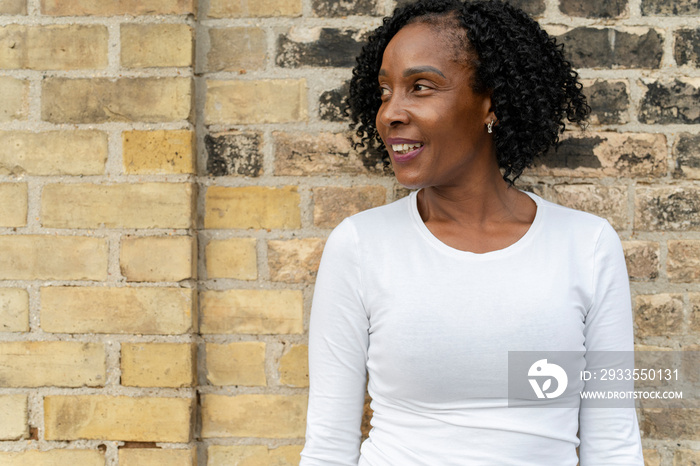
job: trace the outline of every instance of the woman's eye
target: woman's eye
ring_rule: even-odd
[[[417,83],[417,84],[414,85],[414,89],[418,91],[420,91],[429,90],[430,88],[426,85]]]
[[[382,87],[381,89],[380,87],[380,95],[382,96],[386,96],[390,94],[390,90],[386,88]]]

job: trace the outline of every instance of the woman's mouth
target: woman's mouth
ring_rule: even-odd
[[[419,154],[424,147],[422,143],[412,143],[410,144],[391,144],[392,151],[394,152],[394,157],[395,161],[400,162],[404,162],[409,160],[413,158]]]

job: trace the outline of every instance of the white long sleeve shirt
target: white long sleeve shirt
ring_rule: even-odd
[[[593,215],[559,206],[528,193],[537,205],[535,220],[524,236],[505,249],[479,254],[454,249],[433,236],[420,218],[414,192],[399,201],[352,216],[341,223],[328,238],[318,274],[311,313],[309,344],[310,391],[305,445],[300,466],[327,465],[396,466],[429,465],[552,465],[575,466],[578,460],[575,449],[580,443],[580,466],[643,466],[641,442],[635,409],[626,408],[606,409],[508,407],[507,365],[509,351],[633,351],[633,332],[629,285],[620,240],[608,222]],[[369,438],[360,446],[360,426],[366,386],[372,398],[373,420]]]

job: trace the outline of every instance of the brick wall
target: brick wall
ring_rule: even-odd
[[[296,464],[303,440],[307,385],[306,337],[312,285],[326,235],[346,215],[405,196],[375,155],[353,151],[340,107],[354,58],[366,33],[394,8],[395,0],[150,0],[1,0],[0,9],[0,465],[163,465]],[[595,113],[588,133],[567,133],[561,150],[528,172],[519,184],[549,199],[607,217],[623,238],[634,297],[636,336],[640,348],[700,349],[700,36],[698,4],[690,0],[521,0],[517,2],[569,46],[569,56],[583,78]],[[647,464],[664,466],[700,463],[698,411],[640,411]]]

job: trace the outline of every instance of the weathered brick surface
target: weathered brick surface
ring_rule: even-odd
[[[116,333],[139,334],[180,334],[189,332],[193,327],[193,290],[185,288],[145,287],[132,288],[128,287],[111,288],[101,287],[42,287],[41,292],[41,326],[44,331],[58,333]]]
[[[121,66],[128,68],[167,67],[187,67],[192,65],[193,55],[193,31],[188,25],[182,24],[122,24],[120,32],[121,42]]]
[[[35,175],[98,175],[104,173],[108,150],[107,136],[104,132],[91,130],[79,131],[53,131],[41,132],[17,131],[0,131],[0,174],[18,175],[22,174]]]
[[[187,78],[164,77],[166,78],[122,78],[114,80],[107,78],[74,79],[66,78],[46,78],[42,84],[42,119],[54,123],[94,123],[126,121],[163,122],[185,120],[190,116],[191,102],[191,81]]]
[[[267,42],[265,29],[257,27],[235,27],[231,28],[215,28],[209,29],[209,35],[210,49],[206,56],[206,64],[204,68],[206,72],[227,71],[254,70],[263,68],[267,57]]]
[[[305,239],[281,240],[274,240],[268,241],[268,263],[271,280],[292,283],[312,283],[316,276],[325,240],[318,238],[303,238]]]
[[[558,40],[565,45],[565,54],[575,68],[650,68],[654,69],[660,67],[663,53],[663,36],[654,29],[644,29],[636,28],[627,30],[610,28],[579,27],[559,36]]]
[[[693,466],[700,464],[700,451],[695,450],[683,449],[679,449],[674,452],[673,462],[674,466],[688,465]]]
[[[508,2],[513,5],[523,10],[531,16],[536,17],[542,16],[545,11],[545,0],[515,0]]]
[[[205,249],[205,258],[207,274],[207,278],[230,278],[242,280],[256,280],[258,275],[257,264],[256,241],[254,238],[231,238],[220,240],[211,240],[207,245]]]
[[[650,280],[654,280],[659,276],[660,260],[660,252],[658,243],[649,241],[622,241],[628,273],[630,279],[643,281]]]
[[[192,386],[195,381],[195,359],[194,355],[195,349],[194,345],[189,343],[123,343],[121,349],[121,384],[126,386],[145,387],[170,387],[175,388]]]
[[[253,394],[233,396],[213,395],[204,395],[202,401],[202,438],[231,437],[299,438],[304,437],[307,403],[307,397],[303,395],[264,395]]]
[[[200,298],[201,320],[200,327],[201,333],[225,334],[230,333],[259,334],[298,334],[303,332],[303,302],[301,290],[237,290],[215,291],[204,291]]]
[[[643,417],[640,423],[640,429],[643,437],[654,439],[664,439],[671,440],[675,442],[679,440],[694,440],[700,430],[700,409],[695,408],[677,409],[651,408],[642,409]]]
[[[265,343],[256,341],[246,341],[221,344],[207,343],[206,348],[207,379],[210,384],[222,386],[232,385],[253,386],[267,386],[267,380],[265,372]]]
[[[531,172],[537,175],[588,177],[619,176],[644,177],[665,175],[667,168],[667,156],[666,137],[662,134],[618,133],[609,132],[587,133],[571,133],[562,134],[560,147],[556,150],[552,149],[543,156],[535,160],[535,165]]]
[[[277,132],[273,133],[275,143],[275,175],[294,175],[369,174],[384,174],[382,158],[377,154],[354,150],[348,133],[290,133]]]
[[[307,114],[306,81],[302,79],[275,79],[273,80],[245,81],[223,81],[211,80],[207,82],[207,91],[205,109],[205,123],[210,124],[241,124],[264,123],[280,123],[302,121],[306,120]]]
[[[275,448],[270,448],[264,445],[247,445],[235,446],[211,445],[208,449],[208,459],[207,466],[225,466],[234,464],[238,465],[253,466],[266,466],[270,465],[281,466],[298,466],[300,459],[300,453],[303,447],[299,445],[294,445],[282,446]]]
[[[674,57],[678,65],[686,65],[700,67],[700,29],[683,29],[675,32],[674,35]]]
[[[59,341],[42,342],[37,340],[30,342],[0,342],[0,387],[31,387],[54,386],[70,387],[93,386],[103,386],[106,380],[105,349],[103,344]]]
[[[621,186],[577,185],[556,185],[552,187],[553,199],[556,203],[572,208],[589,212],[607,219],[614,228],[618,230],[625,229],[628,223],[627,206],[627,187]]]
[[[700,218],[697,214],[700,209],[700,189],[693,187],[671,187],[637,188],[635,194],[635,229],[643,231],[656,231],[660,230],[679,231],[696,230],[700,225]]]
[[[300,207],[299,207],[300,197],[296,186],[290,186],[277,188],[257,186],[236,188],[216,186],[212,186],[207,189],[204,222],[205,228],[274,229],[292,229],[301,227]]]
[[[207,174],[215,176],[239,175],[253,177],[257,177],[263,174],[263,154],[261,150],[262,134],[258,132],[238,131],[230,131],[206,135],[204,140],[207,153]]]
[[[0,279],[19,280],[103,280],[107,278],[108,248],[106,239],[74,236],[35,235],[14,235],[10,236],[0,236]]]
[[[0,78],[0,122],[6,122],[14,120],[19,120],[26,119],[28,110],[28,96],[29,86],[27,81],[10,77],[4,76]]]
[[[312,0],[312,8],[315,15],[323,17],[341,17],[353,15],[379,15],[381,12],[380,0],[365,0],[347,1],[325,0]]]
[[[184,398],[162,398],[152,397],[134,398],[123,396],[83,395],[79,396],[45,396],[44,407],[45,439],[51,440],[103,439],[129,441],[174,442],[187,443],[190,438],[190,425],[192,410],[192,400]]]
[[[240,17],[264,17],[287,16],[300,16],[302,11],[302,0],[260,0],[252,2],[243,2],[240,0],[211,0],[209,8],[208,15],[213,18]]]
[[[123,238],[121,244],[120,263],[122,275],[129,281],[141,282],[146,281],[178,281],[196,277],[196,242],[194,237],[188,236],[146,237],[132,237],[128,236]]]
[[[681,295],[673,294],[659,294],[657,295],[647,295],[637,296],[635,300],[635,322],[636,330],[635,334],[639,337],[655,336],[678,335],[682,333],[683,319],[683,299]]]
[[[27,12],[26,8],[27,4],[26,0],[3,0],[0,4],[0,14],[7,15],[23,15]]]
[[[103,452],[95,450],[73,449],[53,449],[46,451],[39,451],[33,450],[22,452],[0,452],[0,463],[4,466],[58,466],[69,465],[92,466],[105,466],[105,457]]]
[[[314,224],[319,227],[324,228],[332,228],[336,226],[345,218],[361,211],[384,204],[386,200],[386,191],[384,187],[380,186],[362,186],[353,188],[337,187],[324,187],[314,188],[313,192],[314,200]]]
[[[676,163],[676,170],[673,172],[675,177],[694,179],[700,179],[700,135],[695,135],[686,133],[678,134],[674,147],[673,152]]]
[[[87,69],[98,69],[107,67],[108,34],[107,27],[100,25],[45,25],[39,26],[9,25],[0,28],[0,68],[11,69],[60,70]]]
[[[119,466],[196,466],[196,451],[193,449],[177,449],[143,448],[119,448]]]
[[[642,0],[641,5],[641,10],[643,15],[650,16],[660,15],[663,16],[671,16],[700,15],[700,4],[693,0]]]
[[[700,334],[700,293],[689,293],[690,309],[690,318],[689,325],[691,332]]]
[[[108,185],[81,183],[51,184],[44,187],[42,192],[41,213],[42,225],[49,228],[189,228],[192,222],[193,186],[188,183],[152,183],[112,184]]]
[[[638,117],[641,123],[654,124],[700,124],[700,109],[697,104],[700,97],[700,78],[676,78],[673,82],[651,82],[641,81],[640,84],[646,88],[639,110]]]
[[[195,172],[194,133],[189,130],[156,130],[154,131],[125,131],[122,135],[122,143],[123,151],[122,155],[124,172],[128,174],[178,174]]]
[[[27,183],[0,183],[0,226],[5,227],[20,227],[26,225],[27,217]]]
[[[320,28],[316,29],[310,28],[303,28],[303,37],[298,37],[298,32],[294,30],[287,34],[280,35],[277,42],[277,48],[276,65],[283,67],[300,67],[304,66],[321,67],[352,67],[355,63],[355,58],[360,52],[362,45],[362,40],[357,31],[344,29]],[[338,2],[328,2],[336,4]]]
[[[592,124],[621,124],[629,122],[628,112],[630,100],[627,81],[601,80],[594,81],[585,81],[584,86],[584,92],[588,99],[588,103],[591,107],[592,111],[590,119]]]
[[[596,0],[583,2],[579,0],[560,0],[559,5],[561,11],[565,14],[577,17],[612,18],[629,17],[628,0],[614,0],[610,1],[602,0]]]
[[[2,421],[0,424],[0,440],[18,440],[27,436],[28,430],[27,395],[0,395],[0,418]],[[0,455],[0,463],[3,459]]]
[[[279,364],[279,375],[281,384],[298,387],[306,387],[309,385],[308,362],[308,347],[305,345],[293,345],[281,356]]]
[[[0,332],[24,332],[29,331],[29,302],[27,290],[18,288],[0,288]]]
[[[643,451],[644,462],[644,466],[661,466],[661,458],[659,453],[657,450],[649,449],[644,448]]]
[[[323,120],[335,122],[349,121],[348,115],[346,115],[347,105],[347,100],[349,89],[349,82],[346,81],[344,84],[339,87],[325,91],[319,96],[319,117]]]
[[[194,12],[194,0],[153,0],[146,2],[139,0],[121,0],[117,2],[101,0],[41,0],[41,13],[48,15],[62,16],[85,15],[105,16],[122,15],[181,15]]]
[[[670,281],[687,283],[700,281],[700,241],[694,240],[673,240],[668,242],[667,273]]]

